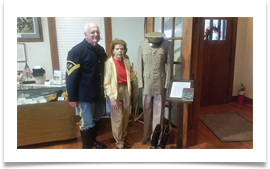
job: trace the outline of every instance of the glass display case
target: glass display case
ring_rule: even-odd
[[[49,85],[29,84],[24,84],[22,85],[17,85],[17,105],[32,104],[41,103],[45,103],[55,101],[63,101],[67,100],[66,86],[64,85]]]
[[[49,85],[27,84],[23,84],[22,86],[18,85],[17,88],[17,147],[22,146],[41,143],[49,142],[72,139],[77,138],[77,131],[76,116],[75,109],[70,106],[67,100],[66,90],[66,86],[56,85]]]

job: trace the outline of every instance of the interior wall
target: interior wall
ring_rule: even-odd
[[[137,58],[139,43],[144,40],[144,17],[113,17],[111,18],[112,30],[112,39],[116,38],[124,40],[127,44],[127,48],[128,48],[127,54],[132,65],[133,62],[133,70],[137,72]],[[133,82],[134,101],[136,101],[138,96],[138,83],[136,78]],[[142,98],[138,98],[139,100]]]
[[[23,43],[25,44],[25,48],[27,63],[31,70],[32,70],[34,66],[36,66],[40,65],[46,72],[46,80],[52,79],[53,77],[52,65],[51,56],[50,44],[49,40],[48,23],[47,17],[42,17],[41,20],[43,37],[43,41],[41,42],[17,42],[19,43]],[[17,63],[17,70],[23,71],[24,67],[25,67],[25,63]],[[31,81],[35,79],[34,78],[30,79],[27,80]]]
[[[238,87],[242,82],[245,86],[245,97],[252,98],[253,98],[253,18],[251,17],[239,17],[238,20],[237,35],[236,42],[235,63],[234,73],[233,92],[233,96],[237,96],[238,94]]]

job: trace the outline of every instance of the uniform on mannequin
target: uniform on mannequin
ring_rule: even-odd
[[[159,45],[161,45],[165,35],[161,33],[157,33],[153,32],[155,33],[150,33],[146,34],[147,40],[148,38],[149,46],[153,48],[157,48],[161,46]]]
[[[142,89],[143,98],[142,98],[144,118],[144,127],[142,143],[151,144],[151,138],[154,129],[157,124],[163,125],[164,113],[165,102],[166,96],[166,90],[169,86],[170,80],[172,79],[173,57],[173,52],[172,43],[164,38],[165,34],[158,32],[153,32],[145,34],[146,39],[139,44],[138,59],[138,70],[137,74],[138,80],[138,87]]]

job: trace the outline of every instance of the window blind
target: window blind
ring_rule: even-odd
[[[74,46],[79,43],[84,39],[84,27],[86,23],[90,22],[94,22],[99,26],[101,39],[99,42],[100,45],[106,49],[105,46],[105,32],[104,21],[104,17],[57,17],[55,18],[56,24],[56,30],[57,38],[58,50],[60,69],[62,74],[64,73],[65,75],[66,71],[66,63],[68,51]]]

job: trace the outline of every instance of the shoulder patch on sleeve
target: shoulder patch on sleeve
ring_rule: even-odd
[[[74,71],[79,68],[80,68],[80,64],[76,64],[73,62],[68,60],[67,63],[67,70],[66,70],[68,75],[69,75]]]

